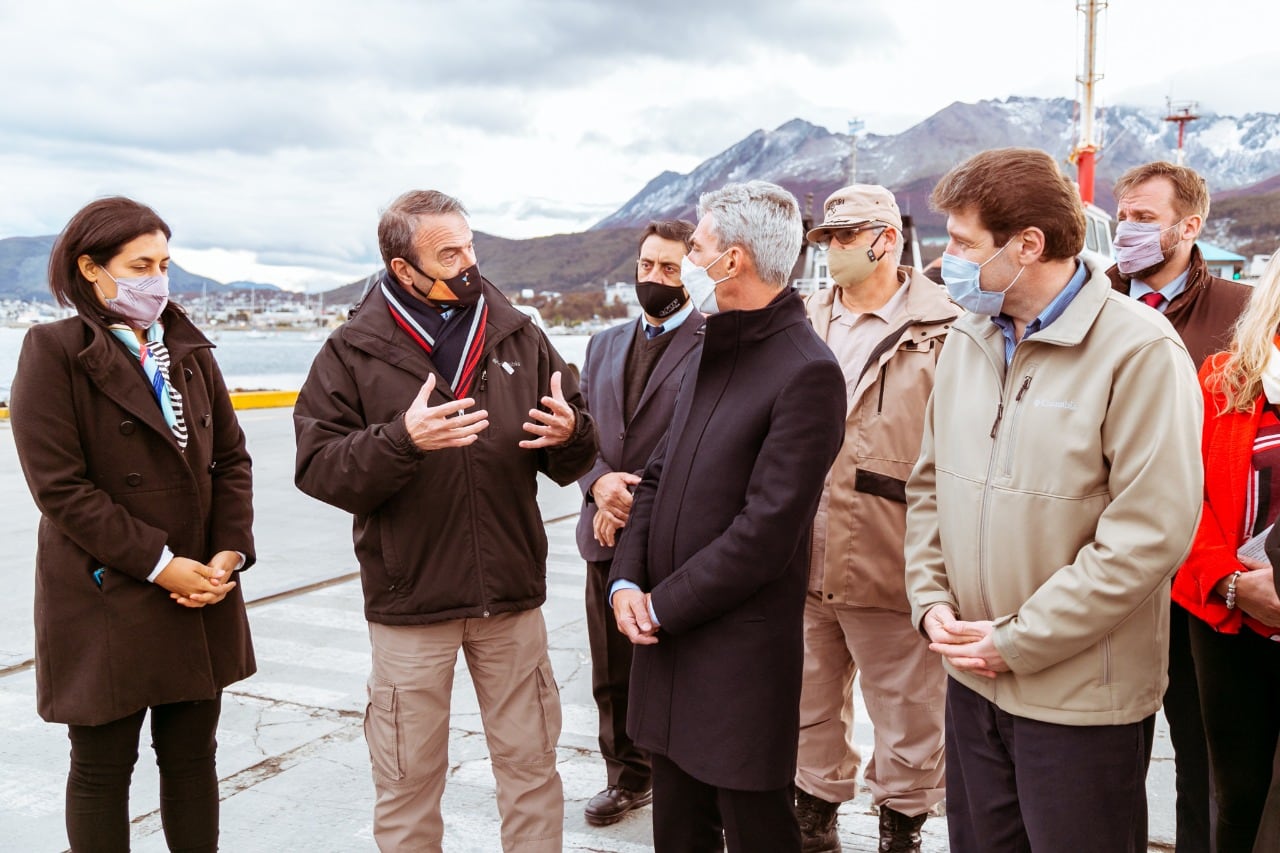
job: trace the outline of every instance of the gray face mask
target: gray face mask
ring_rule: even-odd
[[[113,298],[104,300],[108,309],[124,318],[132,325],[138,328],[147,328],[157,321],[167,304],[169,296],[169,278],[166,274],[138,277],[124,277],[117,279],[103,268],[102,271],[117,284],[117,295]]]
[[[681,268],[681,279],[695,306],[705,314],[717,313],[719,309],[715,295],[716,286],[729,278],[729,276],[716,280],[711,279],[707,270],[721,259],[729,250],[727,249],[704,267],[692,262],[687,256],[682,259]]]

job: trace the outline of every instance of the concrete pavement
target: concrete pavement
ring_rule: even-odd
[[[240,413],[254,460],[259,564],[243,576],[259,665],[258,674],[226,691],[218,737],[222,801],[221,846],[224,851],[309,851],[376,851],[371,832],[373,792],[361,726],[370,649],[352,553],[349,516],[299,494],[292,486],[293,446],[289,410],[254,410]],[[36,515],[17,465],[8,423],[0,424],[0,527],[8,547],[0,575],[8,594],[0,599],[0,850],[39,853],[66,850],[62,808],[68,749],[64,727],[42,723],[35,712],[32,648],[31,597]],[[579,498],[576,487],[561,489],[544,480],[540,500],[550,542],[548,566],[549,598],[543,609],[565,715],[559,754],[566,799],[565,850],[629,853],[652,850],[648,808],[609,828],[587,827],[581,808],[604,784],[604,767],[598,753],[583,605],[584,567],[574,546],[573,525]],[[459,663],[455,680],[450,745],[450,775],[444,796],[445,850],[472,853],[500,850],[493,785],[475,695],[464,664]],[[158,811],[158,777],[145,737],[132,788],[133,850],[165,851]],[[1153,849],[1171,849],[1173,830],[1173,774],[1166,728],[1161,718],[1149,785]],[[874,851],[877,823],[865,792],[841,809],[841,835],[846,851]],[[944,818],[927,822],[925,850],[936,853],[947,850]],[[858,695],[855,738],[865,757],[870,755],[871,731]]]

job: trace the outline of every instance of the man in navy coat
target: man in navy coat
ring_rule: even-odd
[[[617,537],[626,523],[641,470],[668,426],[683,369],[698,340],[703,315],[694,308],[679,276],[694,225],[683,220],[651,221],[640,238],[635,290],[643,312],[639,319],[611,327],[591,338],[579,384],[600,435],[599,451],[592,469],[578,481],[585,497],[576,531],[579,550],[586,563],[586,613],[592,661],[592,687],[599,714],[599,745],[607,770],[607,787],[587,802],[585,820],[596,827],[615,823],[628,812],[652,801],[649,757],[626,734],[627,696],[633,644],[617,629],[607,603],[606,586]]]
[[[794,196],[773,184],[755,180],[704,194],[681,278],[697,306],[712,315],[703,326],[703,343],[686,368],[669,429],[646,466],[610,574],[611,603],[618,626],[635,645],[626,731],[651,756],[656,853],[768,851],[778,853],[802,849],[791,796],[797,752],[803,648],[802,627],[808,565],[808,536],[823,482],[843,439],[845,408],[844,378],[836,359],[808,324],[801,298],[786,286],[803,238],[800,214]]]

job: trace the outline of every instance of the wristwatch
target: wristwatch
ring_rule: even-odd
[[[1230,577],[1225,598],[1226,606],[1228,610],[1234,610],[1236,607],[1236,587],[1239,576],[1242,574],[1242,571],[1235,571]]]

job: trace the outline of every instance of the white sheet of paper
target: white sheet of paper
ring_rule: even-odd
[[[1265,550],[1265,541],[1275,525],[1271,525],[1261,532],[1248,540],[1240,546],[1237,552],[1237,557],[1242,558],[1246,557],[1264,562],[1268,560]]]

